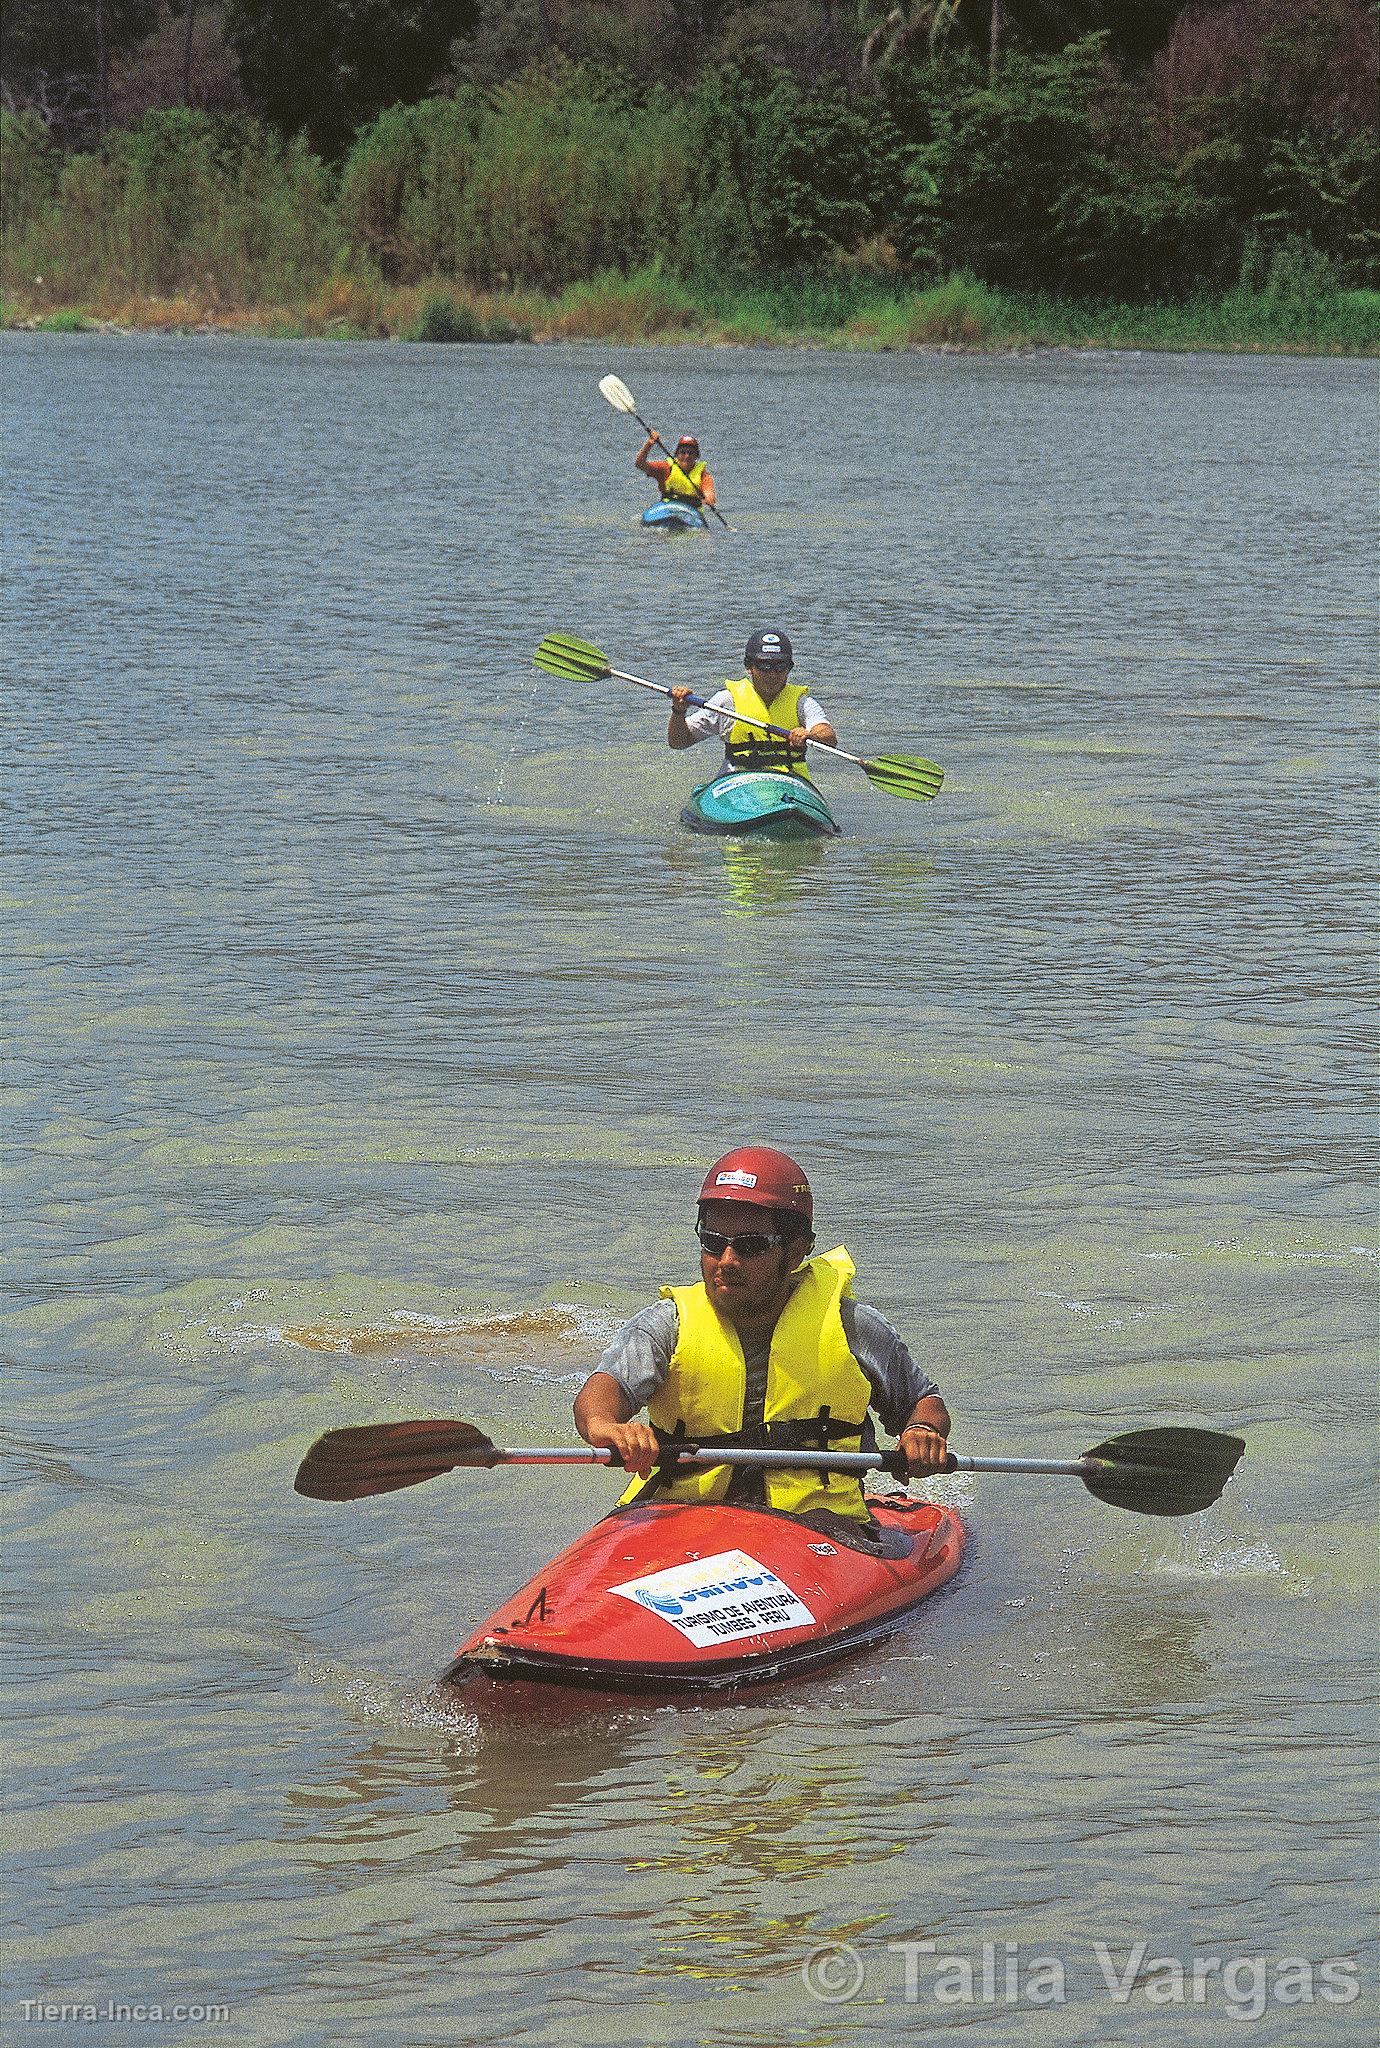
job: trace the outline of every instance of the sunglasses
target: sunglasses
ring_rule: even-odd
[[[714,1258],[720,1258],[730,1247],[739,1258],[752,1258],[764,1255],[768,1250],[781,1246],[786,1240],[778,1233],[747,1231],[730,1234],[723,1234],[699,1227],[696,1234],[704,1251]]]

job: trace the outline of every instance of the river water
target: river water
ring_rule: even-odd
[[[977,2032],[991,2045],[1372,2040],[1378,2028],[1368,1909],[1374,1209],[1371,365],[1332,361],[1052,353],[991,359],[4,336],[10,827],[9,1283],[12,1897],[5,2040],[625,2044],[846,2048]],[[325,1427],[410,1414],[465,1415],[512,1442],[567,1441],[571,1396],[611,1330],[666,1281],[693,1278],[692,1201],[705,1163],[749,1135],[788,1146],[814,1178],[820,1224],[942,1385],[966,1451],[1069,1457],[1113,1431],[1166,1420],[1239,1430],[1248,1457],[1218,1508],[1183,1524],[1122,1515],[1066,1480],[947,1480],[971,1532],[965,1570],[891,1645],[788,1690],[704,1708],[594,1702],[517,1723],[446,1702],[432,1683],[456,1641],[613,1498],[606,1473],[498,1470],[336,1508],[293,1495],[296,1461]],[[938,802],[900,803],[839,763],[819,770],[845,836],[794,850],[695,839],[676,816],[708,753],[671,755],[660,702],[620,682],[564,687],[529,667],[542,632],[572,630],[654,680],[716,685],[757,623],[784,626],[847,747],[924,753],[947,768]],[[698,429],[735,531],[673,540],[637,528],[636,430],[597,395],[613,368],[663,432]],[[225,2006],[220,2022],[138,2014]]]

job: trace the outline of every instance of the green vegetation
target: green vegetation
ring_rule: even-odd
[[[416,323],[407,333],[405,338],[420,342],[447,343],[508,342],[531,338],[530,332],[502,314],[481,315],[471,303],[448,292],[434,292],[423,300]]]
[[[1169,302],[1120,302],[1001,291],[961,274],[919,291],[867,281],[838,292],[830,279],[816,292],[798,280],[731,283],[670,279],[654,268],[627,277],[611,272],[553,294],[517,292],[476,293],[436,280],[415,288],[337,274],[307,299],[235,308],[193,294],[101,296],[36,318],[6,311],[6,325],[21,318],[48,331],[82,331],[98,323],[183,330],[212,326],[279,338],[322,336],[452,343],[581,340],[632,343],[654,339],[753,346],[821,346],[861,352],[946,348],[986,350],[1045,347],[1380,354],[1380,292],[1327,290],[1303,297],[1269,289],[1245,289]]]
[[[89,332],[96,324],[92,319],[73,308],[62,308],[47,314],[37,320],[36,326],[39,331],[56,332]]]
[[[1149,8],[1135,48],[1099,29],[1057,48],[1015,34],[1023,11],[991,12],[986,49],[965,42],[954,7],[859,8],[856,39],[811,64],[722,40],[748,10],[723,4],[718,45],[674,93],[654,79],[652,11],[631,4],[617,46],[596,35],[590,6],[549,0],[532,17],[479,4],[442,90],[371,113],[332,157],[256,112],[158,106],[73,148],[36,107],[0,116],[5,320],[236,326],[262,332],[381,335],[454,342],[540,338],[807,340],[852,348],[1007,347],[1024,343],[1368,351],[1380,348],[1380,144],[1371,121],[1375,12],[1358,0],[1237,0],[1218,10]],[[242,50],[267,65],[279,23],[313,14],[238,1],[225,14]],[[385,35],[393,0],[319,8],[339,36]],[[362,88],[342,43],[331,59],[344,106]],[[807,0],[781,0],[782,20],[805,21]],[[439,9],[422,9],[433,51]]]

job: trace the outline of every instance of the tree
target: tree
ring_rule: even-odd
[[[1281,245],[1301,235],[1361,283],[1374,280],[1380,247],[1376,232],[1380,152],[1375,136],[1374,110],[1380,61],[1374,8],[1364,0],[1226,0],[1226,4],[1185,8],[1168,47],[1149,73],[1148,88],[1160,125],[1163,150],[1181,181],[1218,210],[1230,227],[1220,241],[1228,278],[1252,241]]]
[[[1100,291],[1140,295],[1177,286],[1196,261],[1203,236],[1222,210],[1191,186],[1184,186],[1141,140],[1103,34],[1095,34],[1048,56],[1006,50],[994,80],[981,56],[968,52],[956,61],[882,79],[884,101],[921,142],[920,158],[937,185],[937,252],[943,267],[971,270],[983,282],[1020,290]]]
[[[1140,65],[1165,45],[1182,10],[1182,0],[1141,0],[1133,7],[1120,0],[900,0],[898,5],[882,0],[881,17],[866,35],[861,58],[864,74],[903,59],[915,63],[946,49],[971,51],[985,62],[994,81],[1008,50],[1054,54],[1089,34],[1103,34],[1108,51],[1121,62]],[[862,13],[875,19],[875,0]]]
[[[111,65],[138,45],[154,28],[158,0],[6,0],[2,60],[4,106],[11,112],[33,107],[64,142],[80,142],[91,132],[103,136],[109,124]]]
[[[140,45],[111,64],[110,117],[115,126],[130,127],[149,110],[183,106],[214,112],[238,112],[245,105],[236,62],[224,39],[222,0],[159,0],[157,25]]]
[[[390,104],[422,99],[446,68],[451,42],[473,26],[476,0],[226,0],[226,36],[239,61],[241,78],[252,105],[286,135],[305,130],[314,148],[339,160],[359,128]]]

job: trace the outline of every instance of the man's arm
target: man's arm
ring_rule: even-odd
[[[813,714],[808,727],[803,721],[791,732],[790,743],[793,751],[804,754],[806,739],[837,748],[838,742],[836,730],[823,714],[822,708],[807,692],[801,699],[799,709],[802,714]]]
[[[687,722],[692,692],[689,686],[675,686],[670,691],[671,709],[667,735],[669,746],[674,750],[683,750],[716,733],[722,738],[724,729],[722,717],[717,716],[713,727],[708,729],[704,726],[694,727]]]
[[[574,1419],[578,1433],[591,1447],[613,1449],[627,1469],[644,1477],[651,1473],[661,1451],[651,1425],[635,1419],[632,1401],[622,1383],[611,1374],[596,1369],[580,1390],[574,1404]]]
[[[897,1331],[877,1310],[864,1303],[845,1298],[840,1307],[852,1355],[873,1384],[873,1405],[885,1429],[893,1433],[906,1460],[908,1477],[944,1470],[951,1415],[932,1378],[915,1362]]]
[[[674,750],[683,750],[693,745],[703,736],[692,731],[687,724],[687,709],[692,692],[688,686],[677,686],[671,690],[671,708],[667,736],[669,746]]]
[[[660,481],[660,473],[664,473],[669,466],[664,459],[650,460],[650,450],[658,444],[659,436],[653,431],[635,458],[635,469],[653,477],[655,481]]]
[[[900,1434],[898,1447],[905,1457],[908,1478],[944,1471],[948,1449],[947,1439],[951,1424],[950,1414],[942,1398],[935,1394],[930,1394],[917,1401]]]

